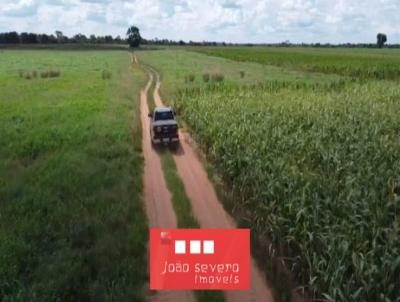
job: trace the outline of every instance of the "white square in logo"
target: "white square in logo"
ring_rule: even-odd
[[[214,241],[212,240],[207,240],[203,241],[203,254],[214,254]]]
[[[200,254],[201,252],[201,242],[198,240],[191,240],[190,243],[190,253],[193,254]]]
[[[186,242],[183,240],[175,240],[175,254],[185,254],[186,252]]]

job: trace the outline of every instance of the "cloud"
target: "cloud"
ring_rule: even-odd
[[[53,5],[58,6],[64,6],[68,7],[74,3],[69,0],[45,0],[45,4]]]
[[[11,1],[5,4],[2,9],[2,13],[6,16],[15,17],[24,17],[36,15],[38,7],[38,2],[34,0],[20,0],[17,2]]]
[[[86,3],[95,3],[104,4],[109,3],[113,0],[81,0],[81,2]]]
[[[225,0],[221,2],[221,4],[223,8],[234,9],[241,9],[242,7],[241,5],[236,2],[232,0]]]
[[[333,43],[348,42],[374,42],[377,32],[387,32],[389,42],[400,42],[400,26],[398,14],[400,10],[400,2],[396,0],[367,0],[360,2],[348,0],[192,0],[16,0],[2,0],[3,4],[0,8],[0,31],[11,30],[45,32],[52,32],[59,28],[69,35],[77,33],[103,35],[107,34],[124,35],[128,26],[132,24],[138,25],[143,36],[147,38],[162,38],[190,40],[207,40],[241,42],[280,42],[286,40],[294,42],[329,42]],[[20,22],[23,16],[25,22]]]
[[[104,10],[100,9],[101,10],[94,10],[88,11],[86,16],[88,21],[92,21],[101,24],[105,24],[107,19],[106,20],[106,16]]]

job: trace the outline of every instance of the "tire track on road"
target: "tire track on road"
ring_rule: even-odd
[[[148,116],[149,111],[147,101],[147,93],[152,83],[153,79],[152,73],[148,72],[149,79],[145,87],[140,94],[140,105],[142,128],[142,144],[144,159],[144,195],[145,205],[150,227],[169,228],[177,228],[177,221],[171,200],[171,194],[168,189],[163,173],[160,159],[158,155],[151,145],[150,136],[150,124]],[[149,300],[152,302],[196,302],[193,293],[189,291],[158,291],[150,293]],[[134,57],[135,62],[137,62],[136,56]]]

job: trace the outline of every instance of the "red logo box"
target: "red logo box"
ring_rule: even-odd
[[[150,289],[155,290],[198,290],[202,289],[211,290],[250,290],[250,229],[160,229],[152,228],[150,232]]]

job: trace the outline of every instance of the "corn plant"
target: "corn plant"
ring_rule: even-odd
[[[219,85],[181,91],[176,98],[175,105],[194,133],[225,182],[238,196],[233,208],[236,213],[241,213],[243,219],[251,222],[252,229],[257,235],[267,237],[274,247],[285,246],[285,264],[294,274],[298,283],[315,297],[331,301],[369,301],[400,302],[400,125],[400,89],[389,82],[352,83],[349,79],[340,82],[326,85],[313,85],[284,82],[272,82],[246,87]],[[264,246],[265,255],[280,254],[279,250]]]

